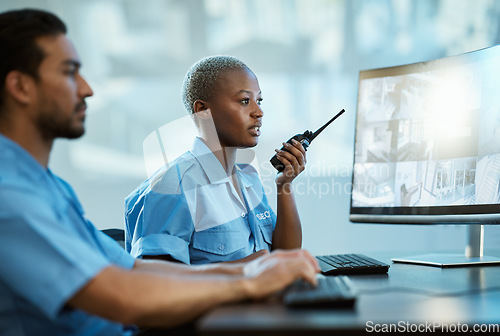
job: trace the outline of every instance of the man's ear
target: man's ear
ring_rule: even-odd
[[[5,91],[7,95],[12,97],[16,101],[22,104],[29,104],[33,90],[34,79],[30,76],[26,74],[19,71],[13,70],[6,75],[5,82]]]
[[[196,116],[197,118],[206,119],[210,117],[211,117],[210,111],[207,103],[201,100],[196,100],[193,104],[193,109],[196,114]]]

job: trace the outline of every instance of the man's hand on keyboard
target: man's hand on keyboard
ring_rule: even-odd
[[[289,285],[297,279],[302,279],[314,285],[317,283],[316,275],[319,271],[319,267],[316,259],[305,250],[279,250],[250,262],[244,266],[244,271],[246,286],[248,297],[255,299],[260,299],[265,298]]]

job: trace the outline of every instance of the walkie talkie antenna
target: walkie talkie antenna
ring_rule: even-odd
[[[294,144],[293,140],[296,141],[303,145],[304,150],[307,150],[313,139],[321,133],[325,128],[342,114],[346,111],[343,109],[324,125],[315,132],[314,133],[308,130],[307,130],[302,134],[297,134],[291,138],[286,142],[289,144]],[[285,165],[279,160],[276,153],[270,160],[271,164],[280,172],[284,171]],[[284,144],[282,148],[276,152],[284,151],[288,151],[287,146]]]
[[[331,123],[346,111],[343,109],[331,119],[324,125],[315,132],[309,137],[309,142],[313,142],[311,141],[317,136]]]

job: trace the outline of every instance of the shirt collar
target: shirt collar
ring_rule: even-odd
[[[17,167],[16,172],[30,177],[28,179],[36,181],[42,176],[46,176],[48,171],[49,170],[44,167],[28,152],[18,144],[10,139],[1,134],[0,135],[0,161],[12,167],[13,166]]]
[[[191,153],[199,163],[202,168],[207,176],[210,183],[212,184],[223,183],[228,182],[228,177],[223,167],[217,158],[204,142],[198,137],[196,137],[193,143],[192,147],[190,151]]]
[[[243,173],[243,171],[241,167],[237,164],[235,167],[238,174],[240,183],[242,187],[247,188],[252,186],[252,182],[247,179],[247,175]]]

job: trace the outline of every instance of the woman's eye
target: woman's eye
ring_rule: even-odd
[[[243,99],[241,101],[242,104],[247,105],[249,104],[249,99],[247,98]]]
[[[257,100],[257,104],[260,105],[262,104],[263,99],[262,98]]]

